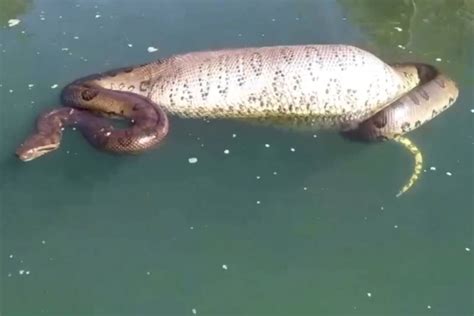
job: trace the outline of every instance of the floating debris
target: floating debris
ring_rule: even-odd
[[[406,48],[406,47],[400,44],[399,46],[398,44],[398,48],[405,50]]]
[[[231,152],[227,149],[225,149],[224,151],[224,155],[225,153],[226,155],[230,153]]]
[[[34,84],[28,84],[28,88],[30,89],[34,87]]]
[[[197,310],[194,308],[193,307],[192,312],[193,314],[197,314]]]
[[[21,275],[23,275],[25,272],[25,270],[22,269],[17,272]]]
[[[468,247],[467,247],[464,249],[468,252],[470,252],[471,249]]]
[[[438,62],[441,62],[442,60],[442,59],[438,57],[439,58],[434,59]]]
[[[404,30],[400,27],[395,27],[393,28],[399,32],[402,32]]]
[[[9,20],[8,21],[8,26],[11,27],[18,25],[21,21],[18,19],[11,19]]]
[[[97,19],[101,17],[101,15],[100,14],[96,14],[95,17]]]
[[[265,147],[268,148],[270,147],[270,144],[265,144]]]
[[[238,136],[236,134],[232,134],[232,138],[236,138]],[[474,109],[470,110],[473,112],[474,112]]]
[[[190,157],[188,160],[188,161],[190,164],[194,164],[198,162],[198,158],[194,157]]]
[[[427,309],[431,309],[432,308],[431,305],[427,305]]]
[[[367,294],[367,295],[369,298],[373,296],[372,295],[369,291]]]
[[[223,264],[222,267],[222,269],[227,270],[228,268],[226,264]]]
[[[261,201],[257,200],[259,201],[256,201],[256,204],[259,204],[257,205],[261,204]]]
[[[147,48],[147,51],[150,53],[158,51],[158,48],[151,46]]]
[[[58,86],[58,84],[53,84],[51,87],[51,89],[56,89]]]
[[[469,112],[474,113],[474,108],[469,110],[471,111]]]
[[[436,167],[435,166],[431,166],[430,169],[430,170],[435,171],[436,171]]]
[[[131,48],[132,46],[133,48],[133,44],[129,43],[126,45]]]
[[[261,177],[260,176],[256,176],[256,178],[258,181]]]
[[[449,172],[446,172],[447,177],[448,176],[452,176],[452,173],[448,171]]]
[[[295,152],[295,148],[290,148],[291,153],[292,152]]]

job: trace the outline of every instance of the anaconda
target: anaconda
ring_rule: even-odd
[[[392,139],[404,144],[416,155],[415,173],[401,192],[405,192],[411,186],[421,170],[421,155],[415,146],[402,135],[431,120],[454,103],[458,95],[458,89],[454,81],[431,65],[418,63],[388,64],[369,52],[350,45],[289,45],[279,46],[251,47],[193,52],[173,55],[167,58],[145,64],[113,70],[75,80],[64,88],[61,95],[62,107],[49,110],[39,116],[35,131],[15,152],[22,161],[29,161],[58,148],[61,140],[62,130],[65,126],[77,125],[89,142],[98,148],[117,153],[136,153],[148,150],[158,145],[168,132],[168,114],[186,118],[222,118],[298,125],[313,129],[328,129],[338,131],[350,139],[371,141]],[[104,116],[120,116],[130,120],[131,126],[124,129],[114,128]]]

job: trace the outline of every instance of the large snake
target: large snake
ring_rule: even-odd
[[[459,93],[455,82],[431,65],[418,63],[387,64],[371,53],[350,45],[292,45],[287,46],[253,47],[194,52],[174,55],[162,60],[127,68],[123,68],[85,77],[71,83],[64,88],[61,95],[63,107],[47,110],[38,117],[36,131],[26,139],[16,152],[21,161],[29,161],[58,148],[64,127],[73,125],[77,126],[90,143],[97,148],[117,153],[140,153],[158,145],[168,132],[168,114],[189,118],[226,118],[276,124],[304,126],[313,129],[332,129],[351,139],[369,141],[392,139],[402,143],[416,155],[415,172],[399,194],[408,190],[420,173],[422,163],[421,152],[403,135],[432,119],[455,102]],[[115,128],[103,115],[126,117],[132,124],[127,128]]]

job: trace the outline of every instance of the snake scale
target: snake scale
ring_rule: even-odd
[[[404,144],[416,157],[415,171],[399,195],[411,187],[421,171],[422,157],[418,149],[403,135],[432,119],[456,102],[459,93],[456,83],[432,65],[420,63],[387,64],[371,53],[351,45],[281,45],[277,46],[250,47],[183,53],[145,64],[112,70],[75,80],[63,89],[61,95],[62,107],[47,110],[38,117],[35,130],[17,149],[16,154],[22,161],[29,161],[59,148],[64,126],[77,126],[89,142],[97,148],[116,153],[139,153],[158,146],[169,131],[168,114],[186,118],[223,118],[337,131],[349,139],[367,141],[394,140]],[[107,116],[127,118],[131,125],[126,128],[114,128]]]

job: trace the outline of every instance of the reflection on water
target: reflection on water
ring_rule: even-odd
[[[4,25],[10,19],[14,19],[32,9],[32,0],[0,0],[0,25]]]
[[[338,0],[344,7],[350,20],[356,23],[372,41],[372,45],[385,54],[395,57],[401,52],[393,48],[398,47],[403,53],[412,54],[418,58],[422,58],[429,61],[442,60],[449,60],[453,65],[452,70],[457,74],[472,79],[472,74],[466,72],[466,63],[472,63],[474,32],[474,1],[470,0],[414,0],[392,1],[366,0]],[[411,59],[407,55],[404,59]]]

